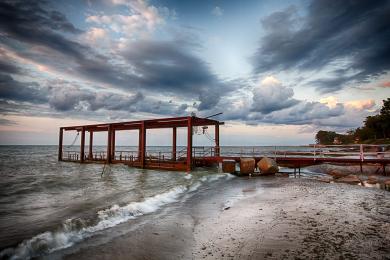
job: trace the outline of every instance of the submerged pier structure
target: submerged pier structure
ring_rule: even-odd
[[[114,163],[123,163],[131,166],[143,168],[160,169],[181,170],[190,171],[193,167],[193,127],[204,127],[215,126],[214,136],[215,144],[213,148],[215,155],[219,157],[219,126],[225,123],[207,118],[201,118],[193,116],[187,117],[177,117],[135,121],[86,125],[63,127],[60,128],[59,136],[58,161],[69,161],[85,163],[97,162]],[[172,129],[172,148],[170,152],[164,151],[154,152],[148,154],[146,148],[146,134],[148,129],[163,129],[168,128]],[[116,137],[116,132],[125,130],[131,130],[138,131],[138,151],[115,151]],[[81,134],[80,151],[63,152],[63,137],[64,131],[76,131]],[[107,132],[107,151],[93,152],[93,137],[95,132]],[[187,146],[183,149],[177,150],[177,128],[187,128]],[[88,151],[85,151],[85,139],[86,133],[89,133],[89,140]]]
[[[286,146],[250,147],[220,147],[219,126],[225,123],[214,119],[188,116],[135,121],[61,127],[59,133],[58,160],[85,163],[122,163],[134,167],[153,169],[163,169],[170,170],[191,171],[194,167],[215,165],[227,161],[238,163],[244,158],[251,157],[257,163],[264,157],[272,158],[281,166],[297,169],[299,172],[301,167],[325,163],[355,165],[360,165],[360,169],[367,164],[379,165],[386,176],[386,165],[390,165],[390,148],[378,145],[365,145],[361,144],[347,145],[334,145],[328,146],[318,145],[290,147]],[[148,151],[146,143],[148,129],[172,129],[172,145],[171,149]],[[130,130],[138,131],[138,145],[136,150],[116,150],[116,132]],[[193,146],[193,136],[194,130],[202,126],[203,134],[207,133],[208,126],[214,127],[214,137],[211,138],[215,145],[205,147]],[[75,131],[81,136],[79,151],[64,151],[63,138],[65,131]],[[96,132],[107,132],[107,143],[105,151],[95,151],[93,141]],[[187,141],[186,146],[177,147],[177,131],[180,127],[186,129]],[[89,133],[89,143],[87,152],[85,142],[87,133]]]

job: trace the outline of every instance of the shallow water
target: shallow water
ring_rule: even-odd
[[[152,213],[162,207],[176,200],[181,194],[195,191],[202,183],[216,180],[221,177],[226,178],[227,174],[219,174],[214,170],[200,169],[189,175],[183,172],[174,172],[137,169],[118,164],[110,166],[102,175],[103,164],[85,164],[58,162],[56,146],[0,146],[1,169],[0,174],[0,248],[2,257],[17,256],[22,258],[36,256],[60,249],[82,241],[86,237],[93,236],[94,232],[111,227],[133,218]]]
[[[172,202],[185,200],[198,191],[206,184],[226,181],[234,177],[229,174],[218,173],[216,168],[198,169],[190,174],[183,172],[177,172],[137,169],[118,164],[109,166],[102,175],[104,164],[82,164],[57,161],[57,146],[0,146],[0,258],[28,258],[46,255],[64,248],[68,248],[80,243],[102,231],[147,214],[152,214],[163,208],[168,208]],[[302,169],[301,176],[305,178],[316,178],[324,174]],[[293,169],[283,168],[280,171],[292,173]],[[224,206],[230,207],[233,201]]]

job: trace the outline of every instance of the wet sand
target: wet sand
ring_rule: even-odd
[[[198,191],[154,214],[116,226],[88,239],[82,243],[48,256],[51,260],[57,258],[73,259],[282,259],[390,259],[390,192],[377,189],[338,183],[325,183],[308,179],[272,177],[261,178],[235,178],[228,181],[220,181],[202,186]]]

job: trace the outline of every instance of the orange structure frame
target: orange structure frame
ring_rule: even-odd
[[[71,161],[86,162],[103,161],[107,163],[116,163],[121,162],[133,166],[143,168],[151,168],[181,170],[191,171],[193,164],[193,126],[215,126],[215,156],[219,156],[219,126],[225,123],[207,118],[202,118],[191,116],[187,117],[177,117],[125,122],[96,124],[92,125],[86,125],[63,127],[60,128],[59,136],[58,161]],[[146,135],[147,129],[161,129],[163,128],[172,128],[172,156],[167,160],[161,160],[161,158],[146,158]],[[115,158],[115,133],[121,130],[139,130],[138,151],[137,156]],[[81,133],[80,153],[75,156],[63,158],[63,137],[64,131],[77,131]],[[107,131],[107,149],[104,157],[97,158],[93,154],[93,136],[94,132],[102,132]],[[186,155],[178,158],[177,155],[177,127],[187,128],[187,140]],[[88,153],[85,152],[85,133],[89,131],[89,146]]]

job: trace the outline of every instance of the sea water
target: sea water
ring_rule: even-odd
[[[104,164],[85,164],[57,161],[57,146],[0,146],[0,258],[30,258],[49,254],[55,251],[72,246],[78,243],[102,230],[111,228],[121,223],[153,213],[163,208],[169,207],[170,203],[174,202],[191,192],[195,192],[202,184],[228,178],[227,174],[218,173],[217,169],[198,169],[190,174],[174,171],[144,170],[130,167],[120,164],[109,165],[103,172]]]

